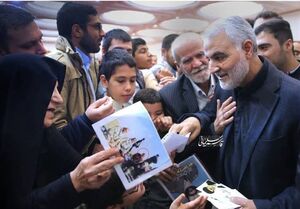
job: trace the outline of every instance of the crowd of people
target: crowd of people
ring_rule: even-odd
[[[195,153],[216,182],[220,182],[242,193],[246,198],[232,197],[231,201],[246,209],[298,209],[300,204],[300,113],[297,108],[300,104],[298,90],[300,83],[299,42],[293,40],[290,24],[275,12],[263,11],[252,21],[236,16],[217,20],[208,27],[202,35],[192,32],[168,35],[162,39],[162,63],[156,63],[157,56],[150,53],[146,41],[141,38],[133,38],[126,32],[117,28],[110,31],[103,31],[99,15],[93,6],[79,3],[67,2],[57,11],[57,24],[58,34],[55,51],[50,52],[43,46],[42,35],[33,15],[21,8],[8,4],[0,4],[0,90],[1,94],[0,147],[1,187],[4,191],[1,197],[2,208],[87,208],[116,209],[122,208],[143,209],[207,209],[212,207],[204,194],[187,203],[184,193],[173,201],[166,193],[156,179],[170,183],[176,175],[172,166],[127,192],[112,167],[125,161],[116,147],[104,150],[95,135],[91,124],[135,102],[141,101],[147,110],[158,132],[162,136],[169,132],[176,132],[183,135],[190,133],[189,142],[183,152],[169,154],[175,164]],[[94,56],[102,48],[101,60]]]

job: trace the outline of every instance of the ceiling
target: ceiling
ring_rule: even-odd
[[[123,27],[132,37],[140,37],[145,39],[150,47],[159,49],[162,38],[166,35],[172,33],[181,33],[187,31],[201,32],[206,28],[209,23],[221,16],[238,15],[248,18],[253,18],[260,10],[270,10],[278,13],[282,15],[300,10],[300,6],[299,2],[281,1],[266,1],[246,2],[236,1],[234,2],[198,1],[112,1],[84,1],[79,3],[93,5],[97,10],[104,27],[105,31],[115,28]],[[24,8],[36,16],[37,23],[43,31],[44,37],[44,41],[48,43],[54,43],[57,36],[55,16],[57,12],[64,2],[52,1],[39,1],[35,2],[17,1],[12,2]],[[117,10],[122,10],[123,14],[113,14]],[[116,17],[116,20],[108,20],[108,16]],[[146,13],[133,14],[133,11],[146,12]],[[244,3],[248,3],[243,10]],[[140,22],[145,19],[146,22]],[[133,23],[127,22],[132,20]],[[228,5],[233,3],[236,5]],[[142,3],[147,5],[140,5]]]

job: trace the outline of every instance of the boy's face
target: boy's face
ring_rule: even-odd
[[[115,101],[121,104],[127,103],[133,95],[135,91],[136,74],[136,70],[133,66],[132,68],[125,64],[125,65],[120,66],[116,67],[116,69],[109,80],[107,80],[104,76],[101,78],[103,86],[107,89],[107,94],[112,97]]]
[[[152,60],[151,55],[148,49],[147,45],[139,45],[137,48],[136,52],[135,50],[134,58],[136,62],[138,70],[139,69],[147,69],[151,68],[152,64]]]
[[[158,103],[151,104],[149,103],[143,103],[143,104],[147,110],[153,122],[157,118],[165,116],[164,115],[164,113],[163,108],[161,103],[160,102]]]

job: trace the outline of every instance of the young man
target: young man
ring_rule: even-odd
[[[256,29],[257,27],[265,22],[270,21],[268,20],[279,19],[283,19],[280,15],[275,12],[271,11],[263,11],[261,12],[254,18],[253,23],[253,28]]]
[[[108,31],[103,38],[102,47],[102,56],[103,56],[109,51],[116,48],[125,50],[130,54],[132,54],[132,43],[130,35],[125,31],[121,29],[113,29],[109,31]],[[103,97],[106,93],[106,89],[102,86],[101,81],[100,81],[98,85],[98,93],[100,97]],[[139,85],[143,88],[144,88],[144,81],[139,78],[138,77],[137,81]],[[100,73],[101,76],[101,71]],[[101,66],[100,69],[101,70]]]
[[[46,55],[46,50],[42,42],[42,32],[34,21],[35,17],[28,12],[20,8],[16,7],[12,5],[0,5],[0,56],[13,53],[27,53],[39,55]]]
[[[177,70],[174,58],[173,58],[171,50],[171,46],[173,42],[179,35],[177,34],[169,34],[163,38],[162,43],[161,49],[162,59],[161,63],[155,65],[150,69],[156,77],[158,81],[159,82],[162,77],[163,79],[165,71],[169,72],[168,76],[171,76],[175,78],[177,76],[176,74]]]
[[[102,47],[102,51],[103,55],[109,51],[115,48],[123,49],[127,51],[128,53],[132,54],[132,43],[130,35],[125,31],[121,29],[112,29],[106,33],[103,39]]]
[[[136,39],[132,39],[132,54],[135,60],[137,66],[138,74],[138,78],[137,80],[139,84],[136,89],[136,93],[139,89],[148,88],[152,88],[156,90],[158,90],[163,86],[159,86],[157,81],[153,73],[149,70],[151,67],[151,62],[152,62],[150,53],[147,45],[145,40],[141,38],[134,38]],[[142,87],[141,83],[143,83],[144,81],[144,87]]]
[[[96,93],[99,76],[99,68],[98,63],[92,56],[93,53],[97,53],[100,49],[101,40],[104,35],[99,17],[95,8],[89,5],[85,5],[71,2],[66,2],[57,13],[57,26],[59,34],[56,44],[57,51],[53,53],[49,54],[50,57],[62,63],[66,66],[66,75],[64,85],[61,94],[64,100],[64,102],[55,113],[55,125],[60,128],[64,126],[78,115],[83,114],[89,105],[96,100]]]
[[[255,29],[256,38],[257,42],[258,50],[258,54],[266,57],[280,70],[294,78],[300,80],[300,64],[294,54],[293,47],[293,38],[291,29],[289,24],[287,21],[280,19],[273,19],[275,20],[270,20],[262,24]]]
[[[252,28],[243,18],[236,16],[218,20],[205,32],[204,46],[206,54],[210,60],[211,71],[219,78],[221,88],[216,89],[216,93],[222,93],[219,100],[224,101],[231,95],[237,103],[237,109],[232,123],[225,127],[223,134],[224,143],[220,151],[217,180],[232,188],[239,190],[246,198],[232,198],[232,201],[247,209],[274,208],[280,209],[293,208],[293,204],[297,200],[299,192],[295,186],[295,178],[299,178],[300,173],[296,174],[297,158],[299,151],[300,119],[300,113],[297,108],[300,104],[300,96],[298,91],[300,84],[297,80],[283,74],[266,59],[257,55],[255,35]],[[170,131],[183,133],[183,135],[190,131],[193,139],[200,131],[206,129],[215,117],[217,96],[213,101],[202,111],[186,119],[181,123],[173,126]],[[226,117],[229,113],[225,111],[221,113]]]

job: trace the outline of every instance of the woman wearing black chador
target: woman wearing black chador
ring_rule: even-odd
[[[87,136],[93,134],[91,123],[85,114],[80,116],[69,124],[64,130],[58,131],[51,125],[55,108],[63,102],[59,92],[62,88],[64,77],[64,66],[49,58],[32,55],[18,54],[5,56],[0,59],[0,169],[1,173],[0,180],[0,187],[3,193],[0,197],[1,207],[5,209],[28,208],[49,208],[53,209],[64,208],[74,208],[83,201],[92,207],[104,208],[114,202],[114,198],[120,197],[124,190],[118,178],[112,181],[111,168],[124,160],[120,157],[110,158],[117,155],[118,150],[114,149],[99,152],[83,159],[79,153],[85,144]]]

